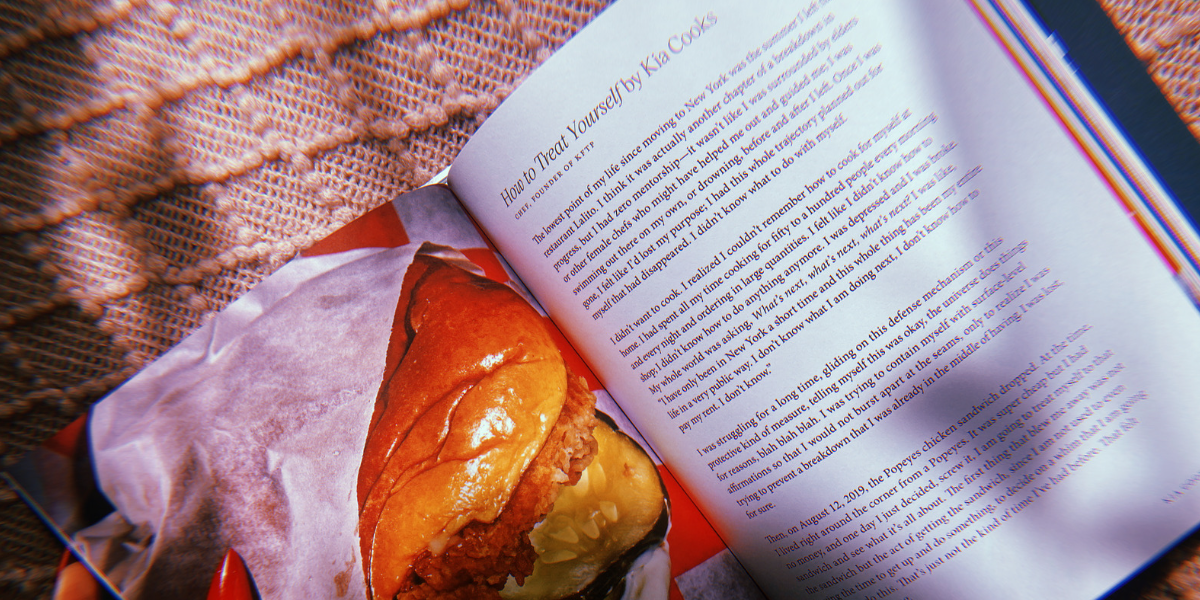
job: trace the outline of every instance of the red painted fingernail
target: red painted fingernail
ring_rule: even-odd
[[[214,576],[206,600],[255,600],[248,572],[243,561],[236,551],[230,549],[226,554],[220,566]]]

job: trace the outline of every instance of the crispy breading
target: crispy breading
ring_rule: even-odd
[[[520,582],[532,572],[535,554],[527,533],[550,511],[562,485],[574,485],[591,460],[597,446],[591,432],[596,423],[594,411],[595,397],[585,386],[583,379],[568,372],[569,383],[568,398],[544,446],[525,473],[504,510],[494,523],[473,522],[465,527],[439,556],[427,551],[415,560],[413,576],[398,597],[407,600],[434,598],[446,600],[458,598],[495,599],[510,574]]]

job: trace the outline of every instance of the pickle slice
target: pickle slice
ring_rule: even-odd
[[[597,452],[575,486],[563,487],[552,509],[529,535],[538,557],[531,576],[519,587],[511,577],[500,595],[507,600],[542,600],[568,597],[602,598],[621,585],[625,572],[643,550],[660,542],[665,535],[669,510],[663,485],[653,462],[633,440],[610,425],[603,414],[593,432],[598,444]]]

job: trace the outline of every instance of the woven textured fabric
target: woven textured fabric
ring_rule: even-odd
[[[312,242],[368,210],[423,182],[446,166],[484,118],[529,72],[606,5],[608,0],[428,0],[2,0],[0,4],[0,462],[7,464],[84,413],[88,405],[145,365]],[[1177,16],[1196,13],[1195,2],[1103,2],[1199,137],[1196,23]],[[61,546],[9,489],[0,491],[0,597],[48,598]]]
[[[1200,0],[1098,0],[1135,53],[1146,65],[1149,73],[1194,135],[1200,140]]]
[[[342,0],[22,0],[0,3],[0,455],[7,464],[84,413],[88,405],[151,361],[305,247],[354,218],[427,180],[447,165],[484,118],[526,75],[607,4],[607,0],[440,1]],[[48,597],[61,546],[9,489],[0,489],[0,596],[26,598]]]

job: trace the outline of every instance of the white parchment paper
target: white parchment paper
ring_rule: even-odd
[[[232,547],[243,557],[262,599],[363,598],[364,592],[357,528],[356,479],[367,429],[382,376],[388,340],[404,274],[423,241],[455,248],[483,248],[487,246],[448,190],[433,185],[399,196],[392,204],[412,243],[395,249],[369,248],[292,260],[93,408],[88,427],[97,480],[116,511],[97,524],[76,532],[71,543],[126,598],[204,598],[221,557]],[[462,259],[459,253],[447,250],[437,254]],[[462,267],[482,272],[463,259]]]
[[[102,488],[118,512],[77,536],[91,558],[127,598],[204,597],[219,559],[232,547],[243,557],[263,598],[362,598],[363,590],[357,532],[356,474],[379,381],[402,279],[415,251],[412,245],[394,249],[357,251],[294,261],[93,409],[90,425],[93,455]]]

